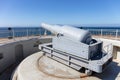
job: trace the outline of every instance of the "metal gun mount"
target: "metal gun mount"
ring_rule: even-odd
[[[52,39],[52,43],[50,43],[39,45],[39,49],[40,49],[45,52],[45,55],[66,65],[77,70],[79,70],[83,67],[85,68],[85,72],[87,75],[91,75],[92,73],[92,71],[99,73],[101,73],[108,65],[112,60],[112,51],[109,53],[105,52],[102,50],[102,46],[103,42],[99,40],[92,39],[91,35],[89,31],[84,30],[69,26],[67,26],[51,25],[42,23],[41,26],[42,27],[52,32],[58,34]],[[111,47],[110,47],[111,49],[113,48]]]

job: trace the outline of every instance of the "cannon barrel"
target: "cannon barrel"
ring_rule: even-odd
[[[53,33],[57,33],[58,35],[58,33],[62,34],[67,37],[71,39],[72,40],[78,41],[88,44],[92,41],[90,40],[92,40],[91,35],[89,31],[85,30],[70,26],[65,25],[63,26],[57,25],[53,25],[42,23],[41,26],[42,27],[48,30],[49,31],[51,31]]]

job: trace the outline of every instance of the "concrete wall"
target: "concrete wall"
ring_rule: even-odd
[[[103,41],[103,46],[111,44],[113,45],[113,58],[116,59],[118,55],[117,55],[119,51],[120,53],[120,41],[119,40],[115,40],[107,39],[100,38],[101,41]],[[120,59],[120,58],[119,57],[119,59]]]
[[[34,45],[42,44],[41,43],[51,42],[51,38],[43,38],[39,39],[37,38],[33,38],[35,39],[23,40],[10,43],[5,43],[7,44],[0,45],[0,54],[4,55],[2,56],[4,57],[0,59],[0,73],[10,66],[11,65],[15,63],[17,59],[16,56],[17,55],[15,54],[19,54],[19,50],[18,49],[18,53],[16,53],[15,49],[17,45],[22,45],[23,47],[23,58],[24,58],[34,53],[39,51],[38,47]]]
[[[111,44],[111,42],[113,46],[117,46],[120,47],[120,41],[118,40],[116,40],[106,39],[101,38],[99,39],[103,41],[103,45]]]

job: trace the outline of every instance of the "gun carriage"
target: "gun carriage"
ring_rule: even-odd
[[[108,65],[112,60],[112,52],[108,53],[103,50],[102,47],[103,42],[99,40],[94,39],[93,40],[90,32],[86,30],[80,29],[74,27],[68,26],[51,25],[43,23],[42,22],[41,27],[42,27],[50,31],[55,34],[57,35],[53,37],[52,42],[53,43],[50,43],[39,45],[39,49],[45,52],[45,55],[55,60],[77,70],[80,70],[82,67],[85,68],[85,72],[87,75],[91,75],[92,73],[92,71],[99,73],[103,72],[103,71]]]

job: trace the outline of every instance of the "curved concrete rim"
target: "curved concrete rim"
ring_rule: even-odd
[[[45,56],[43,56],[43,52],[37,52],[39,53],[35,53],[32,55],[23,60],[19,66],[18,67],[13,76],[13,79],[11,80],[64,80],[62,79],[67,80],[102,80],[100,79],[105,80],[118,80],[120,79],[119,75],[120,77],[120,63],[117,64],[118,61],[116,61],[114,60],[111,64],[103,73],[99,74],[95,73],[94,75],[82,78],[79,76],[83,75],[83,74],[79,72],[74,70],[74,69],[68,67],[54,60],[52,60],[52,59]]]
[[[30,56],[23,60],[19,66],[18,67],[13,77],[13,80],[37,80],[35,79],[42,80],[64,80],[62,79],[67,80],[72,80],[70,79],[74,80],[72,79],[76,80],[80,80],[80,73],[77,71],[68,67],[69,66],[66,66],[52,59],[45,56],[43,56],[43,52],[39,52],[37,53],[36,53]]]
[[[42,56],[38,59],[38,62],[37,62],[38,68],[41,72],[43,72],[44,74],[49,75],[49,76],[56,77],[56,78],[62,78],[62,79],[80,79],[80,73],[79,72],[73,72],[75,70],[67,69],[67,70],[62,70],[63,69],[57,66],[52,64],[46,64],[45,59],[50,61],[50,62],[54,62],[54,64],[57,64],[58,62],[55,62],[53,60],[49,58],[50,57]],[[61,66],[61,64],[58,65]],[[70,71],[67,71],[67,70],[70,70]],[[51,71],[54,71],[51,73]],[[74,73],[77,75],[74,75]],[[65,65],[62,65],[65,66]],[[66,66],[66,67],[68,67]],[[71,71],[71,72],[70,72]],[[71,73],[71,74],[70,74]]]

